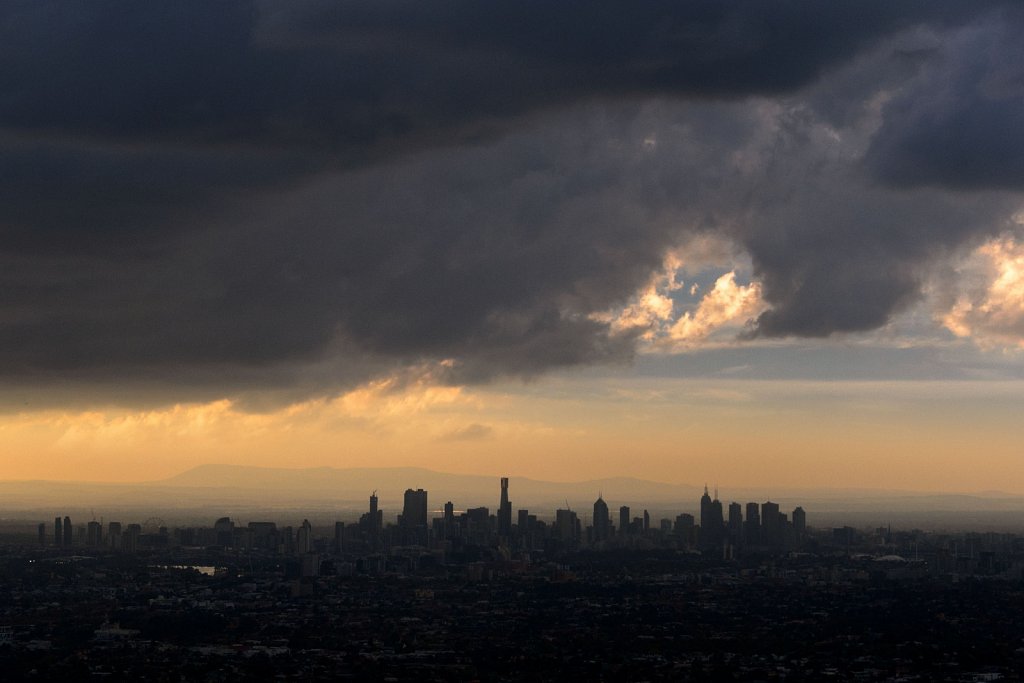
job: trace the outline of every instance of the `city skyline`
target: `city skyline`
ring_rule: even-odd
[[[0,70],[0,441],[0,481],[153,482],[208,463],[295,467],[405,467],[562,481],[623,476],[671,482],[728,481],[739,487],[1024,493],[1020,417],[1024,412],[1024,113],[1020,49],[1024,10],[1011,0],[791,2],[766,10],[751,2],[553,3],[457,0],[436,6],[398,1],[188,0],[181,4],[78,2],[56,14],[46,2],[0,6],[4,55]]]

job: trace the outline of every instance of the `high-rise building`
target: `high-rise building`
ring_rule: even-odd
[[[102,528],[101,523],[94,520],[87,522],[86,545],[94,548],[100,546],[102,539]]]
[[[296,539],[296,554],[300,555],[304,555],[313,551],[313,541],[311,524],[308,519],[304,519],[297,532]]]
[[[742,506],[736,502],[731,502],[728,508],[728,535],[730,542],[734,545],[740,545],[743,540],[743,529]]]
[[[137,552],[139,539],[142,531],[141,525],[137,524],[129,524],[126,528],[123,540],[123,548],[124,552],[129,553]]]
[[[569,509],[557,509],[556,514],[555,525],[557,538],[563,543],[569,546],[575,545],[579,539],[579,521],[576,513]]]
[[[748,502],[746,505],[746,519],[744,523],[745,533],[745,541],[747,546],[758,546],[761,542],[761,521],[759,509],[759,505],[755,502]]]
[[[803,539],[806,532],[806,513],[802,507],[798,506],[792,511],[792,524],[795,537],[799,540]]]
[[[407,489],[404,495],[404,502],[400,525],[402,529],[403,542],[408,544],[421,545],[428,545],[428,506],[427,491],[420,489]]]
[[[702,530],[710,527],[712,514],[712,500],[706,484],[700,500],[700,518],[699,523]]]
[[[778,504],[767,501],[761,505],[761,539],[763,544],[771,548],[777,548],[782,545],[783,537],[782,521],[780,517],[779,508]]]
[[[500,478],[501,493],[498,511],[498,533],[500,537],[506,538],[510,536],[512,524],[512,505],[508,496],[509,479],[505,477]]]
[[[58,516],[59,517],[55,517],[54,528],[54,545],[58,547],[63,546],[62,518]]]
[[[701,499],[700,544],[702,550],[719,551],[724,537],[724,517],[722,505],[717,496],[717,489],[714,500],[710,496],[706,485]]]
[[[234,543],[234,522],[228,517],[223,517],[216,520],[213,528],[216,541],[216,545],[224,547],[231,547]]]
[[[378,507],[378,497],[373,490],[369,499],[369,511],[366,518],[366,528],[365,533],[367,534],[369,543],[371,549],[375,550],[380,546],[381,534],[383,527],[382,512]]]
[[[607,540],[610,536],[610,524],[609,508],[600,495],[593,505],[593,539],[595,543]]]
[[[618,533],[621,535],[627,535],[630,531],[630,506],[622,505],[619,510],[619,518]]]
[[[428,506],[427,491],[420,489],[406,489],[404,496],[404,503],[402,515],[402,526],[409,528],[418,527],[427,525]]]
[[[340,554],[344,551],[344,534],[345,526],[344,522],[336,521],[334,528],[333,549],[335,553]]]
[[[694,516],[687,513],[682,513],[676,517],[674,528],[674,533],[682,544],[688,547],[693,547],[696,543],[696,528]]]
[[[650,516],[648,510],[645,509],[642,517],[643,521],[643,531],[646,535],[650,530]]]
[[[73,544],[73,529],[71,524],[71,520],[69,516],[65,516],[63,522],[63,547],[71,547]]]
[[[107,546],[113,550],[118,551],[122,549],[122,526],[120,522],[111,522],[108,524],[107,539]]]

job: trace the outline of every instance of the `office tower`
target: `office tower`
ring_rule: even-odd
[[[46,531],[45,522],[38,523],[38,541],[40,546],[45,546],[46,542]]]
[[[649,532],[650,528],[650,517],[649,513],[645,508],[643,515],[643,525],[642,529],[645,534]]]
[[[123,548],[125,553],[133,553],[137,551],[139,538],[142,530],[140,524],[129,524],[126,528],[123,540]]]
[[[234,524],[229,517],[223,517],[216,520],[213,527],[217,546],[228,547],[234,545]]]
[[[311,525],[308,519],[304,519],[297,532],[296,539],[296,554],[300,555],[304,555],[313,551],[313,541]]]
[[[379,547],[381,532],[383,528],[382,513],[378,508],[378,498],[374,490],[369,499],[369,511],[367,519],[367,526],[366,533],[368,534],[370,547],[375,550]]]
[[[452,501],[449,501],[444,504],[443,515],[440,525],[440,538],[445,539],[451,539],[457,536],[456,530],[457,528],[454,512],[454,505]],[[435,525],[438,523],[435,520]]]
[[[619,510],[619,526],[618,531],[620,535],[625,535],[629,533],[630,527],[630,510],[629,506],[622,505]]]
[[[680,542],[687,547],[694,547],[697,542],[697,529],[694,516],[687,513],[682,513],[675,518],[674,533]]]
[[[71,547],[73,543],[73,529],[71,524],[71,520],[69,516],[65,516],[63,522],[63,547]]]
[[[87,522],[86,546],[94,548],[100,546],[102,530],[100,523],[94,520]]]
[[[55,517],[54,528],[54,545],[58,547],[62,546],[63,544],[62,519],[58,516],[59,517]]]
[[[500,478],[501,492],[500,502],[498,510],[498,532],[499,536],[507,538],[511,533],[512,519],[512,505],[509,500],[508,493],[509,479],[505,477]]]
[[[736,545],[740,545],[743,540],[743,530],[742,507],[738,502],[731,502],[728,508],[728,535],[730,542]]]
[[[700,499],[700,518],[699,522],[702,530],[709,528],[711,524],[712,510],[712,500],[707,485],[705,485],[703,494]]]
[[[579,540],[579,523],[576,513],[568,509],[558,509],[556,512],[556,518],[555,522],[557,538],[569,547],[573,545]]]
[[[771,548],[778,548],[782,543],[782,526],[780,517],[778,504],[769,501],[761,504],[761,539],[763,544]]]
[[[721,502],[717,499],[717,489],[714,500],[710,496],[706,485],[700,502],[701,510],[700,537],[700,545],[703,550],[718,551],[721,547],[724,534],[724,516]]]
[[[603,498],[599,495],[593,506],[593,539],[595,543],[607,540],[610,536],[610,524],[609,509]]]
[[[798,540],[802,539],[804,537],[806,530],[806,513],[802,507],[798,506],[793,510],[792,517],[792,523],[794,534]]]
[[[344,534],[345,524],[339,520],[335,522],[334,530],[333,549],[335,553],[340,554],[344,551]]]
[[[759,505],[755,502],[748,502],[746,505],[746,519],[744,523],[745,533],[745,541],[748,546],[755,546],[761,544],[761,521],[759,509]]]
[[[118,522],[110,522],[108,525],[107,540],[107,546],[113,550],[118,551],[122,549],[122,525]]]
[[[529,529],[529,511],[526,509],[520,509],[517,513],[517,520],[518,530],[520,534],[526,533]]]
[[[419,527],[427,525],[427,514],[428,510],[427,491],[420,489],[415,490],[411,489],[406,489],[404,496],[404,503],[402,515],[402,526],[409,528]]]
[[[427,491],[420,489],[407,489],[404,495],[403,511],[399,521],[402,529],[402,542],[408,544],[428,546],[428,506]]]

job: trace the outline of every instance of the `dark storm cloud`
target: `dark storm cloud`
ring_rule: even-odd
[[[961,189],[998,188],[1024,189],[1024,42],[1020,39],[1024,26],[1024,8],[1014,7],[992,16],[984,23],[961,32],[936,55],[922,77],[912,87],[901,90],[885,107],[886,125],[874,141],[866,159],[876,175],[886,182],[908,187],[930,185]]]
[[[820,143],[800,136],[823,121],[860,130],[865,104],[883,82],[913,78],[919,67],[884,58],[877,80],[859,60],[912,26],[962,36],[962,25],[999,25],[980,3],[944,2],[541,2],[8,2],[0,8],[0,372],[10,385],[50,382],[157,385],[204,395],[217,385],[234,392],[273,387],[289,397],[335,388],[385,371],[453,358],[450,381],[481,381],[500,374],[533,375],[555,367],[630,360],[636,339],[590,317],[628,299],[685,233],[715,230],[748,250],[773,308],[759,321],[758,335],[818,335],[875,328],[917,295],[926,263],[985,231],[977,226],[996,211],[940,196],[873,187],[860,164],[822,157]],[[886,109],[872,158],[900,155],[919,111],[896,98]],[[787,120],[768,142],[758,142],[777,122],[760,120],[755,105],[772,98],[797,99],[813,85],[808,119]],[[681,112],[668,105],[645,114],[643,101],[694,102]],[[752,151],[770,156],[740,170],[734,156]],[[840,74],[829,96],[827,74]]]

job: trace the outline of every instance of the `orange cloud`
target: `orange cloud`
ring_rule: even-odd
[[[978,248],[961,268],[961,279],[968,286],[957,298],[951,308],[940,315],[942,324],[959,337],[969,338],[984,348],[1013,348],[1024,349],[1024,246],[1009,236],[986,243]]]

